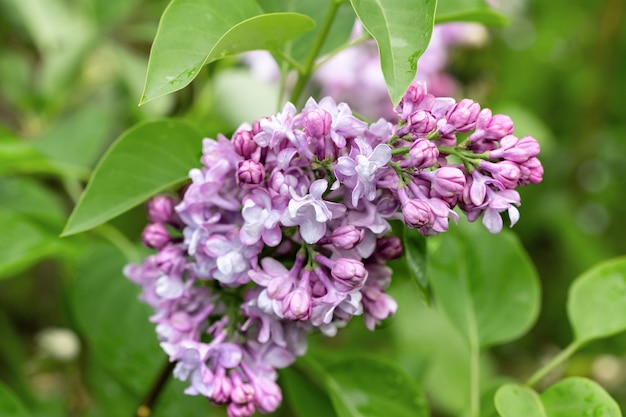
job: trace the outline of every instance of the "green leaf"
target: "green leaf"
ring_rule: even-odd
[[[541,399],[543,403],[548,417],[621,417],[622,415],[619,407],[613,398],[597,383],[589,379],[578,377],[572,377],[560,381],[549,388],[541,394]]]
[[[3,417],[27,417],[28,415],[24,407],[14,393],[7,387],[2,383],[0,381],[0,415]]]
[[[453,228],[447,233],[438,237],[442,243],[428,259],[428,267],[430,279],[438,304],[451,321],[471,343],[476,342],[482,347],[505,342],[518,337],[528,330],[537,317],[540,303],[540,289],[536,272],[524,249],[516,237],[506,230],[497,235],[491,234],[480,225],[465,223],[463,227]]]
[[[418,417],[425,417],[429,415],[428,408],[423,392],[417,384],[403,371],[394,364],[386,361],[363,357],[357,357],[338,362],[327,368],[327,387],[336,412],[339,417],[367,417],[371,416]]]
[[[356,13],[366,30],[373,36],[377,43],[380,55],[382,69],[392,102],[396,105],[400,102],[402,96],[416,75],[417,67],[417,61],[427,47],[432,33],[435,10],[437,4],[437,0],[425,0],[417,2],[410,0],[387,1],[379,0],[350,0]]]
[[[115,122],[117,118],[114,106],[109,103],[101,103],[97,106],[90,106],[84,107],[55,123],[50,130],[32,142],[34,147],[53,161],[89,169],[93,166],[104,149],[113,136],[113,130],[116,126]]]
[[[431,290],[426,271],[427,258],[426,254],[427,248],[427,242],[425,237],[416,229],[405,227],[403,229],[403,242],[406,262],[414,281],[417,285],[420,296],[429,305],[432,298]]]
[[[0,279],[9,277],[33,264],[41,259],[51,255],[60,247],[60,243],[57,238],[53,236],[24,216],[10,210],[0,207],[0,223],[2,226],[2,231],[0,234]]]
[[[538,394],[533,390],[527,387],[516,384],[507,384],[500,387],[496,393],[494,401],[496,409],[501,417],[548,417]]]
[[[0,178],[0,206],[14,212],[52,225],[61,229],[66,217],[66,211],[63,203],[57,195],[39,182],[28,177],[8,177]]]
[[[507,18],[495,10],[487,6],[484,0],[438,0],[435,18],[435,23],[438,24],[452,22],[475,22],[487,25],[499,27],[505,26],[508,22]]]
[[[83,178],[88,176],[88,171],[80,167],[62,164],[51,161],[46,157],[30,143],[25,141],[10,137],[0,137],[0,175],[17,174],[46,174],[57,175],[62,177],[79,178]]]
[[[311,17],[315,22],[315,29],[306,33],[287,43],[283,49],[285,53],[298,62],[304,62],[314,44],[319,30],[322,26],[327,12],[331,3],[337,0],[320,0],[312,1],[290,0],[258,0],[265,12],[295,12]],[[333,51],[348,42],[356,17],[352,8],[349,4],[345,3],[339,6],[335,18],[319,55],[324,55]]]
[[[284,397],[288,402],[290,407],[298,417],[317,417],[321,416],[328,417],[332,417],[336,416],[330,399],[326,393],[303,375],[296,369],[290,368],[281,369],[279,383],[282,388],[284,393]]]
[[[173,0],[163,14],[150,54],[145,87],[140,104],[183,88],[195,78],[203,66],[226,56],[257,49],[277,49],[285,42],[314,28],[314,21],[305,15],[293,13],[280,13],[259,15],[263,12],[254,0],[239,0],[235,2],[207,2],[203,0]]]
[[[159,347],[153,324],[149,320],[151,309],[137,299],[139,287],[123,276],[122,270],[126,262],[121,253],[109,244],[90,245],[82,257],[78,260],[71,298],[74,314],[95,358],[128,389],[136,395],[144,396],[166,360],[166,356]]]
[[[591,269],[576,279],[570,288],[567,308],[569,318],[574,330],[575,338],[577,343],[583,343],[595,339],[609,336],[626,330],[626,256],[604,262]]]
[[[62,236],[66,236],[87,230],[103,223],[121,214],[144,201],[153,195],[185,180],[190,169],[198,165],[201,152],[201,135],[190,126],[180,121],[166,120],[140,124],[127,131],[115,141],[99,162],[88,185],[69,218]]]

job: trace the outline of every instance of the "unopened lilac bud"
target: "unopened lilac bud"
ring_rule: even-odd
[[[253,138],[254,136],[262,131],[261,124],[261,120],[268,119],[267,117],[265,118],[258,119],[253,122],[251,134]]]
[[[357,260],[346,258],[341,258],[336,261],[331,270],[331,274],[335,280],[335,284],[338,290],[347,292],[359,287],[363,284],[367,277],[368,273],[363,264],[363,263]]]
[[[525,150],[529,157],[529,159],[537,156],[540,152],[540,146],[537,140],[531,136],[526,136],[518,140],[517,147]],[[517,162],[519,161],[514,161]]]
[[[156,249],[160,249],[164,247],[171,239],[170,235],[166,227],[161,223],[152,223],[147,225],[144,229],[142,233],[142,240],[143,244],[149,248]]]
[[[280,388],[272,379],[261,377],[254,382],[255,390],[255,402],[259,411],[262,413],[270,413],[276,410],[282,401],[282,394]]]
[[[454,132],[455,131],[465,133],[463,132],[468,132],[474,128],[481,109],[479,104],[469,99],[463,99],[452,107],[447,114],[445,119],[445,124],[439,128],[440,134],[444,136]]]
[[[240,183],[247,184],[255,185],[259,184],[263,181],[265,174],[264,166],[260,163],[256,161],[252,160],[245,160],[241,162],[240,161],[237,173],[238,178]]]
[[[466,183],[465,175],[460,169],[453,167],[440,167],[433,172],[432,184],[435,196],[441,197],[445,199],[453,198],[461,195],[465,187]]]
[[[167,275],[175,274],[185,266],[186,260],[184,257],[182,249],[177,246],[170,245],[162,248],[155,256],[154,259],[158,268]]]
[[[310,112],[305,115],[304,122],[304,126],[307,133],[311,136],[317,138],[321,138],[327,135],[330,131],[332,123],[332,117],[330,113],[325,110],[321,108],[316,108]]]
[[[345,225],[339,227],[334,230],[331,237],[331,241],[333,245],[340,249],[348,250],[352,249],[362,241],[364,236],[364,230],[356,227],[352,225]]]
[[[405,223],[408,227],[415,228],[420,228],[432,222],[432,215],[430,207],[426,202],[416,199],[409,199],[402,205],[402,212]]]
[[[419,139],[412,143],[409,152],[409,159],[411,166],[417,169],[423,169],[435,165],[439,156],[439,151],[436,145],[427,139]]]
[[[433,131],[437,126],[437,122],[434,116],[430,112],[422,110],[418,110],[409,117],[406,124],[410,125],[410,132],[417,135],[423,134],[427,134]]]
[[[414,110],[424,98],[426,96],[426,92],[423,86],[419,83],[412,83],[407,90],[404,95],[398,107],[398,111],[400,114],[400,120],[407,120],[410,115],[415,112]]]
[[[231,400],[235,403],[240,404],[244,404],[248,403],[252,401],[254,397],[254,390],[253,386],[247,383],[243,383],[241,380],[237,381],[233,380],[233,385],[230,396]]]
[[[282,310],[284,318],[291,320],[307,320],[311,317],[312,303],[310,292],[310,287],[307,279],[305,285],[300,285],[293,291],[285,296],[282,301]]]
[[[522,174],[519,166],[512,162],[504,160],[498,163],[492,163],[484,160],[479,164],[480,168],[484,169],[491,173],[493,178],[508,189],[515,189]]]
[[[239,403],[233,402],[228,405],[227,410],[228,417],[248,417],[252,416],[255,412],[255,408],[253,402],[243,403]]]
[[[213,389],[211,395],[211,400],[217,404],[226,404],[230,400],[231,394],[233,387],[232,383],[229,377],[225,375],[224,368],[220,367],[211,382]]]
[[[245,130],[241,130],[236,132],[233,138],[233,143],[235,151],[241,156],[247,159],[255,152],[258,146],[256,142],[253,139],[253,135],[251,131]]]
[[[402,242],[400,238],[396,236],[390,236],[388,237],[383,237],[377,241],[376,250],[376,254],[381,258],[385,260],[393,260],[397,259],[401,257],[403,252],[403,247]]]
[[[172,198],[168,196],[158,195],[151,199],[147,203],[147,207],[148,217],[151,222],[156,223],[164,223],[168,222],[171,218],[174,211],[174,202]]]
[[[542,165],[538,158],[534,157],[519,165],[521,172],[520,185],[524,185],[538,183],[542,181],[544,170]]]
[[[506,136],[512,134],[514,129],[513,123],[510,117],[502,114],[497,114],[493,116],[489,109],[483,109],[480,114],[476,122],[476,131],[468,138],[473,141],[482,139],[495,140],[500,140]]]

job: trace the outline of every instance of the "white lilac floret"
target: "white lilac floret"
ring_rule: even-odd
[[[508,116],[493,114],[472,101],[433,97],[421,84],[412,84],[397,109],[397,124],[382,119],[370,126],[355,117],[347,105],[327,97],[317,102],[311,99],[300,113],[290,103],[278,114],[239,128],[230,140],[220,135],[217,141],[206,139],[203,143],[202,167],[190,170],[190,181],[179,203],[173,197],[157,196],[148,203],[149,223],[142,236],[145,245],[158,251],[140,265],[127,265],[125,274],[142,287],[141,299],[155,309],[152,318],[162,347],[175,364],[174,377],[188,382],[187,394],[205,396],[215,403],[226,405],[229,416],[250,416],[257,410],[263,413],[275,411],[283,399],[275,370],[289,365],[306,351],[306,334],[316,331],[332,336],[354,316],[363,314],[366,326],[371,329],[397,311],[397,303],[385,292],[393,273],[386,263],[403,255],[401,239],[391,235],[390,220],[398,220],[426,235],[446,232],[450,222],[459,219],[453,208],[459,207],[471,222],[480,218],[487,229],[495,234],[503,228],[502,212],[507,212],[511,226],[519,220],[517,186],[540,182],[544,171],[537,157],[540,148],[532,137],[513,137],[513,124]]]

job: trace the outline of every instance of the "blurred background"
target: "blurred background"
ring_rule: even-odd
[[[150,323],[131,323],[150,313],[135,300],[137,289],[119,273],[124,260],[109,242],[137,242],[146,220],[141,206],[93,232],[62,239],[57,238],[96,161],[119,134],[137,122],[164,117],[179,117],[197,126],[205,136],[232,132],[241,121],[227,110],[245,105],[250,119],[276,111],[276,89],[250,72],[234,58],[207,67],[189,88],[138,107],[150,47],[166,0],[0,0],[0,224],[0,332],[0,380],[40,416],[102,416],[131,415],[158,368],[136,379],[121,382],[119,377],[162,361]],[[494,349],[484,358],[485,394],[505,377],[525,378],[572,339],[565,308],[568,286],[573,279],[595,263],[626,253],[626,199],[622,193],[626,190],[626,3],[622,0],[537,1],[501,0],[499,6],[511,21],[505,28],[489,28],[481,44],[450,46],[445,69],[458,82],[457,97],[466,96],[513,118],[518,136],[529,134],[541,141],[544,183],[522,190],[521,220],[515,228],[541,276],[544,303],[537,323],[524,338]],[[379,332],[367,333],[358,322],[333,341],[312,340],[313,349],[323,352],[367,345],[394,356],[428,390],[436,415],[454,415],[463,409],[463,382],[450,383],[445,372],[463,369],[464,352],[456,350],[455,334],[440,316],[423,306],[401,278],[390,290],[398,299],[401,311]],[[557,373],[588,376],[600,381],[626,410],[626,335],[622,334],[588,345]],[[197,398],[182,397],[180,384],[168,390],[158,415],[205,415],[218,412]],[[130,346],[116,343],[120,332],[131,337]],[[435,350],[441,357],[437,364],[426,363]],[[107,302],[90,304],[96,295],[101,295]],[[90,340],[111,339],[104,347]]]

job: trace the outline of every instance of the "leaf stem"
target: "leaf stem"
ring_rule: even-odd
[[[175,366],[176,362],[171,362],[167,359],[160,372],[148,392],[135,412],[134,417],[147,417],[151,416],[154,406]]]
[[[303,91],[313,72],[315,61],[320,52],[327,37],[338,10],[343,1],[344,0],[331,0],[330,6],[325,17],[325,19],[319,31],[312,47],[303,66],[299,72],[298,78],[291,95],[290,100],[296,106]]]
[[[579,341],[573,341],[569,345],[550,361],[545,365],[534,373],[527,381],[525,385],[531,387],[537,383],[553,370],[567,359],[577,350],[584,344]]]
[[[470,417],[479,417],[480,413],[480,350],[478,342],[475,337],[470,336],[470,376]]]
[[[141,258],[139,252],[128,238],[116,228],[108,224],[103,224],[94,229],[96,233],[108,240],[123,253],[127,261],[133,263],[140,262]]]

